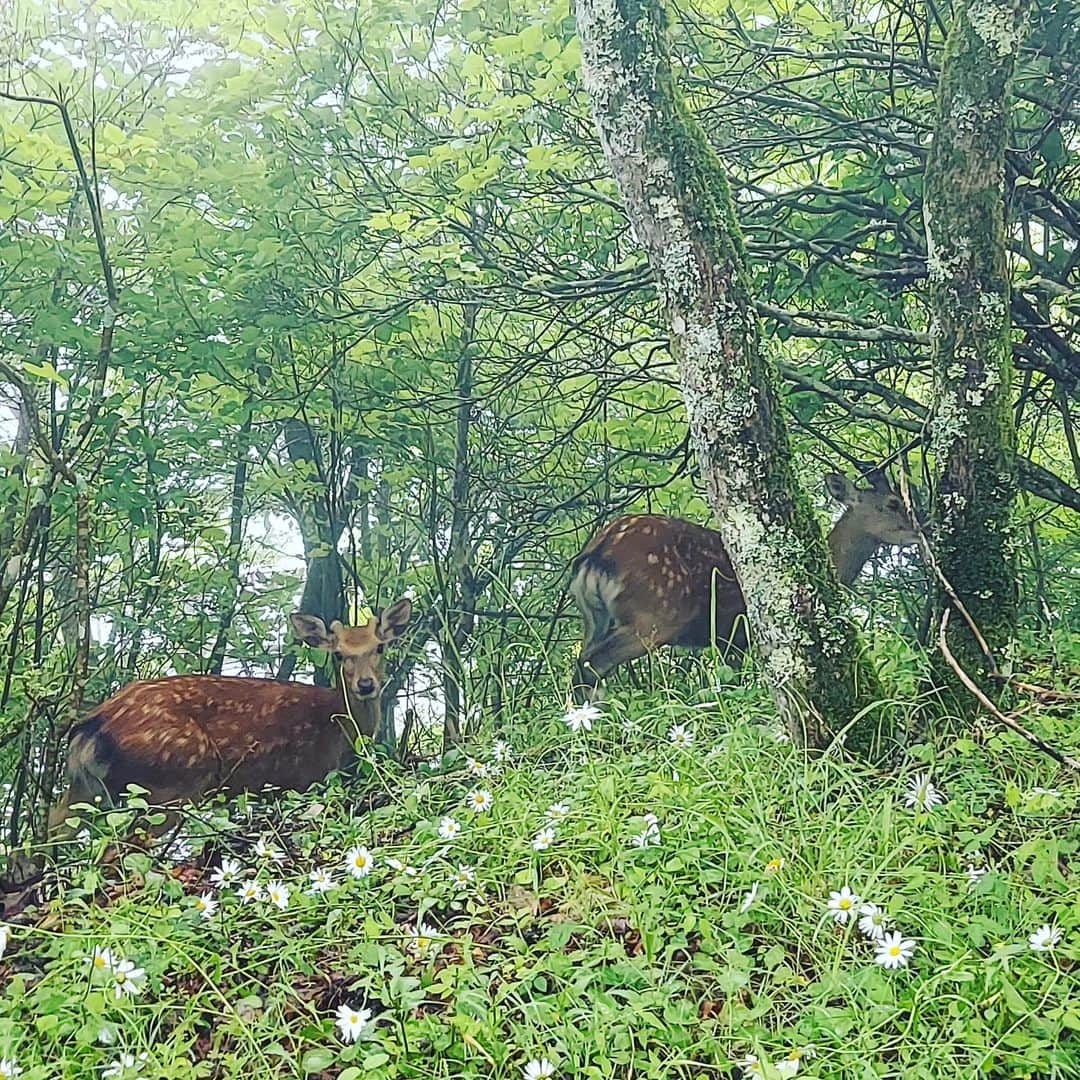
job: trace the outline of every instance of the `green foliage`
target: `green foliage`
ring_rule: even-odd
[[[459,755],[404,773],[377,757],[364,761],[360,778],[262,809],[249,805],[190,818],[186,837],[200,855],[128,855],[105,869],[94,862],[112,831],[75,849],[45,920],[12,928],[0,1012],[0,1054],[17,1058],[30,1078],[90,1078],[122,1051],[148,1054],[150,1076],[292,1076],[337,1070],[336,1075],[394,1077],[518,1077],[529,1059],[547,1057],[562,1075],[671,1077],[732,1070],[749,1052],[774,1065],[799,1052],[800,1074],[824,1078],[1076,1075],[1080,1016],[1075,814],[1079,789],[1009,736],[916,750],[916,771],[929,770],[947,799],[927,812],[905,804],[911,776],[877,773],[826,757],[812,762],[781,740],[764,698],[706,694],[687,705],[668,695],[623,697],[588,731],[574,735],[548,706],[515,716],[512,759],[485,740],[472,748],[487,774]],[[910,966],[891,972],[874,963],[875,948],[855,926],[835,923],[827,899],[845,885],[880,908],[916,947]],[[239,859],[242,881],[282,881],[292,890],[286,907],[237,899],[237,884],[215,889],[208,878],[223,856]],[[117,1001],[107,971],[94,979],[85,960],[98,945],[146,970],[142,992]],[[355,1045],[341,1040],[332,1020],[341,1003],[372,1009],[375,1017]],[[374,869],[361,879],[345,874],[346,853],[357,843],[371,849]],[[1061,929],[1063,939],[1049,951],[1034,952],[1027,939],[1044,923]],[[337,885],[327,893],[307,893],[311,868],[330,867]],[[494,796],[489,811],[468,810],[464,796],[481,786]],[[549,848],[536,852],[532,840],[555,814],[557,835]],[[417,921],[434,930],[432,952],[416,955]],[[221,903],[208,919],[194,905],[206,891]],[[670,741],[673,723],[691,731],[689,747]],[[450,841],[438,832],[448,814],[462,826]],[[259,832],[283,857],[251,847]]]

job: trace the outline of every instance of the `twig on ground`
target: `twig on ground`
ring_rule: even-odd
[[[1080,771],[1080,761],[1064,754],[1021,725],[1013,718],[1002,712],[977,685],[955,659],[948,646],[946,632],[951,611],[947,607],[942,615],[939,631],[939,647],[947,662],[962,683],[994,718],[1062,765],[1074,771]]]

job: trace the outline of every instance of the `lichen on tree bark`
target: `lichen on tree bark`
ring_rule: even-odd
[[[926,172],[925,222],[932,317],[931,330],[935,396],[930,443],[938,476],[934,503],[935,545],[939,566],[999,658],[1007,656],[1017,619],[1016,573],[1011,546],[1010,521],[1016,486],[1014,454],[1015,432],[1010,391],[1012,380],[1009,279],[1006,246],[1005,173],[1010,85],[1024,26],[1023,0],[962,0],[955,8],[939,80],[935,132]],[[963,619],[954,614],[949,625],[950,649],[971,674],[986,676],[990,666]],[[937,621],[949,600],[939,583],[935,603]]]
[[[887,715],[870,707],[881,698],[879,683],[846,610],[845,599],[832,570],[819,523],[796,483],[775,366],[761,346],[742,243],[724,170],[698,122],[686,111],[673,81],[663,4],[646,0],[577,0],[577,24],[582,46],[584,78],[605,153],[620,188],[631,224],[652,265],[669,321],[693,441],[717,524],[746,598],[749,626],[777,703],[794,737],[818,746],[845,728],[849,747],[868,755],[887,743],[892,734]]]

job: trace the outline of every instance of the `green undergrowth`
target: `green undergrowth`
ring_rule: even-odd
[[[589,730],[570,731],[559,708],[516,719],[504,735],[513,749],[508,761],[492,736],[438,763],[405,770],[372,754],[353,775],[301,796],[200,810],[166,855],[122,848],[120,858],[102,862],[103,847],[127,824],[123,812],[99,817],[95,833],[67,847],[58,879],[40,901],[12,919],[0,971],[0,1057],[22,1069],[22,1080],[105,1077],[521,1077],[547,1059],[557,1076],[595,1078],[801,1076],[837,1078],[1080,1077],[1080,873],[1076,867],[1078,782],[1011,735],[988,733],[935,750],[917,748],[897,773],[872,771],[828,754],[810,761],[781,738],[765,701],[736,690],[698,703],[632,694],[611,702]],[[878,906],[916,948],[908,966],[886,971],[856,923],[838,924],[827,900],[845,887]],[[290,890],[286,905],[238,899],[239,884],[277,880]],[[906,805],[912,778],[927,772],[946,801],[926,811]],[[355,1043],[345,1041],[334,1022],[342,1004],[373,1014]],[[240,862],[240,882],[219,888],[209,880],[225,856]],[[145,972],[130,995],[115,984],[121,958]],[[370,874],[353,878],[345,864],[357,845],[369,849]],[[335,888],[311,895],[309,874],[318,867],[332,871]],[[1060,717],[1042,728],[1067,742],[1076,720]],[[1041,952],[1028,939],[1046,925],[1061,939]],[[533,846],[553,816],[555,837],[544,851]],[[491,793],[490,809],[470,808],[476,790]],[[218,904],[208,918],[195,905],[203,893]],[[111,950],[94,974],[94,947]]]

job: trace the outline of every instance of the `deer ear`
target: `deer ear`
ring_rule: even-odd
[[[830,473],[825,476],[825,485],[828,492],[835,500],[845,506],[850,506],[856,500],[857,492],[847,477],[837,473]]]
[[[299,613],[294,613],[289,617],[297,637],[300,641],[312,647],[329,650],[335,647],[335,635],[327,631],[324,621],[320,617],[312,615]]]
[[[381,612],[378,618],[376,633],[381,640],[388,641],[395,639],[402,634],[409,622],[412,611],[412,601],[404,597]]]

